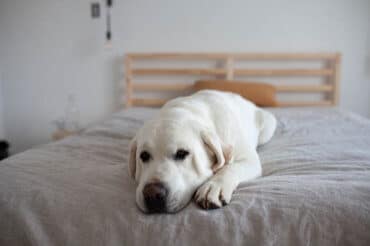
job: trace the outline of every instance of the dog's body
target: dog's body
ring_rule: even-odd
[[[139,131],[132,142],[129,167],[132,175],[138,183],[136,195],[138,205],[144,212],[176,212],[187,204],[195,193],[194,200],[203,208],[208,209],[217,208],[229,203],[233,192],[240,182],[251,180],[261,175],[261,164],[256,149],[258,145],[263,144],[270,140],[276,128],[276,121],[273,115],[235,94],[216,91],[208,90],[196,93],[191,96],[174,99],[165,104],[156,117],[144,125]]]

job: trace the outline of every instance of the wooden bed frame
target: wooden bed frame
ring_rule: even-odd
[[[139,97],[135,96],[135,92],[147,92],[156,93],[166,92],[179,93],[192,90],[193,83],[197,80],[205,76],[210,76],[210,79],[216,79],[239,80],[249,81],[248,77],[267,77],[271,78],[284,77],[305,78],[310,77],[324,79],[324,82],[317,83],[283,84],[275,85],[277,93],[320,93],[325,95],[325,98],[320,100],[278,101],[277,105],[282,107],[291,106],[328,106],[337,105],[339,94],[340,69],[341,57],[340,53],[130,53],[126,55],[125,62],[126,102],[126,107],[137,106],[144,106],[157,107],[162,105],[171,98]],[[307,66],[298,68],[266,68],[250,69],[237,67],[237,63],[245,61],[262,61],[279,63],[286,62],[304,62],[303,63],[312,61],[322,63],[321,67],[317,69],[307,68]],[[178,62],[185,61],[203,62],[207,61],[215,62],[222,65],[209,68],[175,68],[171,66],[163,67],[164,66],[135,67],[135,63],[142,61],[152,64],[157,64],[162,61]],[[156,78],[166,76],[191,76],[195,77],[191,81],[167,83],[158,82],[158,80],[147,82],[141,82],[135,77],[145,77]],[[261,78],[261,82],[265,81]]]

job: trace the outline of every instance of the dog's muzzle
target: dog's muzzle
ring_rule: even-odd
[[[166,210],[166,203],[168,194],[168,190],[164,184],[159,182],[155,183],[149,183],[144,186],[143,193],[146,208],[147,208],[148,212],[152,213],[156,213],[165,212]]]

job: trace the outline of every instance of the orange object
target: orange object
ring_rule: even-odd
[[[243,82],[239,81],[219,80],[201,80],[195,82],[194,86],[195,90],[213,89],[214,90],[226,91],[236,93],[247,99],[251,101],[257,105],[263,107],[275,107],[278,105],[276,99],[276,89],[274,85],[263,83]]]

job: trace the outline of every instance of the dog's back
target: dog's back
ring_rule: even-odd
[[[216,91],[214,90],[202,90],[190,96],[177,98],[168,102],[161,110],[161,116],[168,115],[168,117],[183,117],[185,121],[191,118],[192,122],[196,121],[217,132],[220,138],[224,141],[234,146],[247,145],[255,147],[260,143],[259,139],[261,126],[263,123],[265,115],[262,111],[251,102],[234,93]],[[266,136],[262,138],[265,140]]]

